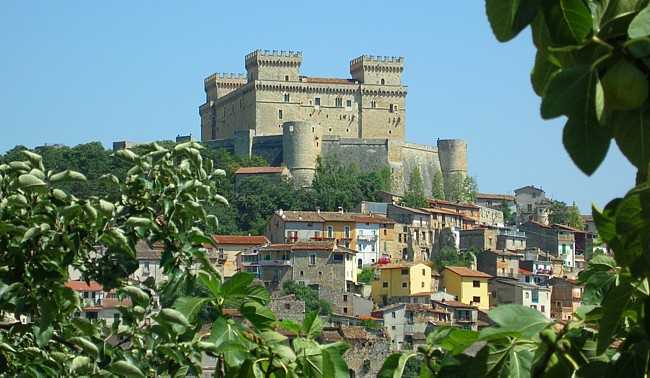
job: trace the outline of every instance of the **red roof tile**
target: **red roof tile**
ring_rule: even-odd
[[[218,244],[223,245],[261,245],[268,244],[269,240],[265,236],[259,235],[248,236],[242,235],[213,235],[212,237],[214,241]]]
[[[66,283],[65,286],[75,291],[101,291],[104,289],[103,288],[99,283],[94,281],[90,281],[90,284],[85,283],[87,282],[76,280],[71,280]]]
[[[444,269],[464,277],[469,277],[488,278],[492,278],[492,276],[486,273],[470,269],[465,267],[452,266],[448,266]]]

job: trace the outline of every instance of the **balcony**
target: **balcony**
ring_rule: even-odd
[[[255,265],[264,266],[291,266],[291,260],[261,260]]]
[[[373,242],[377,240],[377,235],[357,235],[357,240],[362,241],[364,241]]]

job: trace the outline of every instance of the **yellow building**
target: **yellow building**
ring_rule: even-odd
[[[475,306],[484,311],[489,310],[488,280],[493,277],[491,275],[464,267],[447,266],[444,270],[442,284],[447,293],[456,296],[458,301],[466,304]]]
[[[356,222],[354,218],[355,214],[353,213],[337,212],[318,212],[319,216],[323,219],[324,223],[323,235],[322,235],[325,240],[329,240],[333,239],[338,241],[339,245],[343,245],[347,248],[355,250],[357,249],[356,240]]]
[[[399,264],[393,264],[379,265],[377,268],[377,274],[375,279],[372,283],[372,297],[374,302],[379,305],[391,304],[396,297],[408,297],[417,294],[432,292],[432,278],[431,267],[423,263],[401,263]]]

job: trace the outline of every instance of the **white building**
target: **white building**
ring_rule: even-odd
[[[356,223],[356,231],[357,241],[356,239],[357,253],[356,257],[358,268],[368,265],[372,265],[379,261],[380,252],[380,236],[379,238],[380,230],[380,225],[377,223]]]
[[[527,283],[523,283],[513,279],[503,278],[494,278],[489,281],[489,290],[491,294],[490,304],[496,306],[504,304],[517,304],[532,308],[542,313],[546,318],[550,319],[551,315],[551,288]]]

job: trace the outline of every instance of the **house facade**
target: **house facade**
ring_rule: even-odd
[[[461,267],[447,266],[442,273],[442,285],[447,293],[454,295],[458,301],[467,305],[476,306],[478,309],[486,311],[490,309],[490,299],[488,293],[488,280],[493,277],[486,273],[469,269],[465,267]]]
[[[517,304],[535,309],[541,313],[547,318],[551,319],[551,288],[520,282],[514,279],[500,278],[494,278],[489,281],[489,289],[492,295],[491,300],[492,307],[504,304]]]
[[[216,267],[225,279],[232,277],[238,271],[237,258],[239,254],[243,251],[258,247],[261,247],[269,244],[269,240],[264,236],[223,235],[213,235],[212,237],[217,247],[210,247],[208,256],[212,259],[217,261]]]
[[[420,293],[432,293],[432,271],[431,267],[423,263],[413,263],[405,262],[401,263],[380,265],[376,267],[376,276],[372,283],[372,298],[375,303],[385,305],[391,303],[395,297],[408,297]]]
[[[505,251],[491,251],[487,250],[477,254],[477,270],[496,277],[508,277],[517,279],[519,276],[519,260],[523,258],[523,254],[521,254]]]

